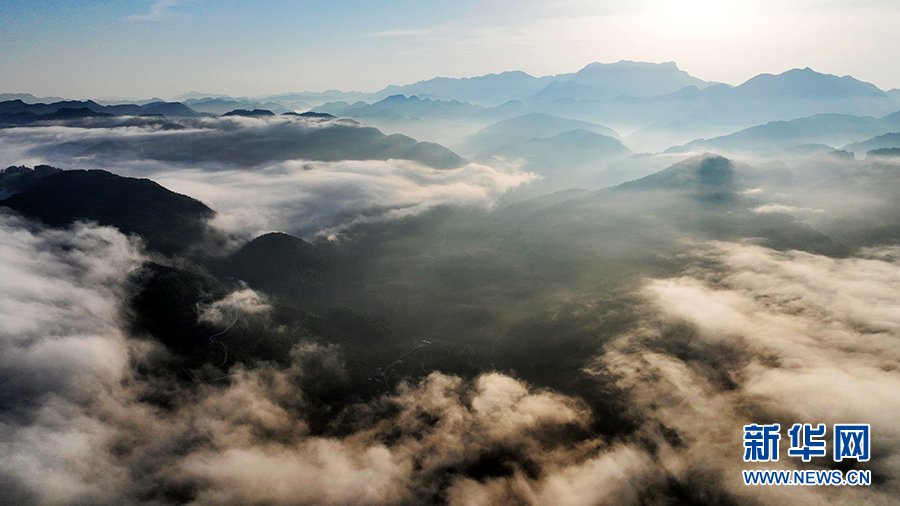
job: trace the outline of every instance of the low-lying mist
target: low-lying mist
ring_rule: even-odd
[[[898,504],[900,432],[892,416],[900,407],[900,278],[898,274],[900,163],[888,157],[859,160],[832,152],[777,161],[666,154],[647,162],[669,167],[618,186],[567,191],[509,203],[502,197],[537,181],[531,171],[468,161],[441,167],[429,146],[375,156],[343,141],[339,158],[269,150],[271,139],[288,129],[290,147],[307,139],[307,128],[341,133],[358,125],[323,126],[307,119],[179,120],[178,124],[134,117],[117,124],[15,128],[0,132],[3,159],[16,164],[52,163],[67,169],[104,169],[120,176],[147,177],[166,187],[140,194],[143,201],[171,198],[164,188],[196,198],[214,210],[192,217],[210,233],[175,251],[159,251],[149,230],[165,233],[166,222],[144,223],[122,203],[118,231],[98,215],[83,216],[65,199],[46,203],[44,211],[25,206],[61,178],[58,172],[7,171],[0,180],[7,207],[0,218],[0,275],[0,487],[11,504],[391,504],[509,505],[684,504]],[[867,464],[784,458],[770,469],[871,469],[875,483],[867,487],[747,487],[740,471],[763,466],[742,461],[744,424],[871,423],[873,456]],[[109,188],[66,196],[74,201],[102,198]],[[266,132],[235,146],[245,129]]]

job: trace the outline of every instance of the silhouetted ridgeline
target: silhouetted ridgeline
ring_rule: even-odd
[[[39,166],[33,172],[21,167],[9,168],[0,173],[0,185],[12,195],[1,201],[0,204],[52,226],[63,226],[79,220],[87,220],[113,226],[126,233],[134,233],[142,237],[150,248],[166,254],[184,253],[192,246],[201,242],[206,232],[206,222],[214,216],[214,211],[193,198],[172,192],[150,180],[121,177],[102,170],[76,170],[64,171],[46,166]]]

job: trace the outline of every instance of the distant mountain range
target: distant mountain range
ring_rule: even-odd
[[[65,101],[66,99],[62,97],[49,96],[47,97],[37,97],[29,93],[0,93],[0,102],[5,101],[21,100],[23,102],[30,104],[43,103],[47,103]]]
[[[895,98],[871,84],[853,78],[822,74],[808,68],[791,70],[778,75],[761,74],[736,87],[699,80],[680,70],[673,64],[654,64],[621,62],[614,64],[591,64],[576,73],[540,78],[514,72],[463,79],[438,78],[405,86],[393,86],[371,96],[372,100],[388,92],[396,94],[376,101],[332,101],[313,108],[317,111],[357,118],[383,128],[393,127],[413,132],[430,123],[466,120],[474,125],[485,125],[498,121],[537,113],[607,125],[633,131],[624,142],[634,150],[654,152],[702,137],[719,136],[772,121],[786,121],[822,114],[881,117],[900,109]]]
[[[374,94],[372,98],[384,95],[421,95],[427,98],[447,100],[458,100],[478,103],[485,102],[492,105],[514,99],[518,99],[532,95],[538,92],[553,80],[553,76],[542,77],[538,78],[521,71],[512,71],[498,74],[490,74],[469,78],[452,78],[438,77],[428,80],[401,86],[392,85]]]
[[[891,97],[896,103],[900,104],[900,89],[891,89],[886,92],[890,98]]]
[[[288,160],[314,160],[321,161],[409,159],[439,169],[459,167],[467,162],[451,150],[435,143],[421,142],[400,134],[387,135],[375,128],[364,126],[352,120],[304,114],[274,116],[271,111],[235,111],[228,116],[212,119],[134,118],[129,124],[118,118],[104,117],[71,125],[80,128],[113,129],[129,125],[138,127],[133,135],[122,135],[114,131],[97,133],[87,138],[62,138],[31,149],[33,153],[53,160],[73,156],[83,156],[115,160],[151,160],[192,163],[211,162],[248,167]],[[259,123],[253,128],[241,128],[234,123],[240,116]]]
[[[494,149],[482,151],[475,159],[492,166],[502,160],[517,164],[519,169],[541,175],[542,179],[534,182],[528,187],[513,190],[507,198],[516,199],[526,196],[533,196],[571,188],[595,188],[604,186],[602,181],[603,171],[609,163],[629,156],[633,153],[622,144],[619,139],[592,131],[577,128],[552,135],[541,137],[534,137],[502,145]]]
[[[481,129],[466,140],[467,152],[476,153],[488,150],[493,150],[505,145],[519,143],[535,138],[548,137],[577,129],[592,132],[617,139],[619,135],[615,130],[602,125],[558,117],[543,113],[534,113],[505,120]]]
[[[422,99],[414,95],[408,97],[400,94],[390,96],[371,105],[361,101],[351,104],[344,102],[329,102],[310,110],[314,112],[324,112],[335,115],[357,118],[405,119],[433,117],[438,116],[444,118],[468,118],[486,108],[455,100],[433,100],[429,98]]]
[[[900,148],[900,132],[893,132],[876,136],[870,139],[845,145],[842,149],[853,152],[859,155],[875,150],[885,149]]]
[[[258,109],[271,111],[275,114],[280,114],[294,110],[290,109],[279,103],[269,101],[263,102],[256,100],[204,97],[206,98],[197,98],[187,99],[182,102],[196,112],[220,115],[236,110],[244,109],[247,110],[254,110]]]
[[[672,93],[687,86],[707,87],[709,83],[693,77],[678,68],[674,62],[660,64],[628,61],[620,61],[612,64],[592,63],[575,73],[561,74],[553,76],[535,77],[520,71],[509,72],[462,79],[436,78],[403,86],[390,86],[374,95],[391,94],[418,95],[436,99],[469,101],[477,104],[496,105],[512,100],[542,101],[571,96],[567,91],[595,98],[610,98],[624,94],[637,97],[661,95]]]
[[[871,84],[859,81],[849,76],[840,77],[818,73],[808,68],[791,70],[778,75],[761,74],[736,87],[701,80],[678,68],[674,62],[658,63],[620,61],[615,63],[590,63],[577,72],[538,77],[519,71],[513,71],[466,78],[439,77],[405,85],[392,85],[373,93],[339,91],[286,93],[253,98],[201,93],[194,91],[174,97],[171,101],[184,103],[196,111],[220,114],[235,109],[269,109],[276,113],[322,105],[328,102],[363,103],[369,105],[397,95],[430,99],[436,103],[455,100],[485,107],[495,107],[512,100],[523,102],[527,105],[562,102],[617,102],[621,104],[633,103],[635,99],[655,99],[650,102],[761,101],[765,102],[798,100],[803,101],[856,99],[855,111],[815,111],[878,115],[900,108],[900,90],[883,91]],[[0,101],[19,100],[30,105],[42,102],[65,102],[57,97],[38,98],[27,94],[0,94]],[[88,108],[102,107],[96,102],[86,101]],[[136,101],[130,105],[145,105],[149,101]]]
[[[890,132],[900,131],[900,111],[878,118],[837,114],[821,114],[789,121],[776,121],[742,130],[735,133],[710,139],[699,139],[677,148],[670,149],[670,151],[712,150],[720,150],[733,153],[748,152],[763,154],[774,154],[786,149],[805,144],[823,144],[837,147],[860,139],[864,139]],[[860,149],[863,153],[868,149]]]
[[[592,63],[573,73],[537,77],[518,71],[464,78],[439,77],[401,86],[393,85],[373,93],[335,91],[287,93],[250,98],[191,92],[174,98],[183,102],[147,102],[106,105],[93,101],[56,101],[38,104],[36,96],[25,94],[0,95],[11,99],[0,103],[0,124],[13,125],[34,121],[89,117],[93,115],[163,115],[177,117],[226,114],[236,110],[268,110],[275,114],[305,110],[359,119],[388,132],[396,132],[441,143],[459,149],[468,135],[499,121],[539,114],[609,126],[617,130],[630,132],[623,143],[636,152],[657,152],[701,138],[716,138],[755,126],[793,130],[793,138],[780,137],[785,142],[818,142],[835,145],[888,132],[872,125],[872,118],[882,118],[900,109],[900,90],[882,91],[875,86],[848,76],[841,77],[819,73],[809,68],[789,70],[780,74],[760,74],[737,86],[703,81],[678,68],[674,62],[656,63],[621,61],[612,64]],[[857,120],[831,118],[846,123],[848,133],[861,135],[846,139],[827,137],[828,118],[816,118],[817,127],[794,124],[784,127],[765,123],[786,122],[827,114],[861,117]],[[726,142],[758,135],[765,139],[763,131],[746,132]],[[446,128],[451,122],[464,123],[469,130]],[[805,134],[800,131],[809,128],[825,130]],[[559,134],[560,130],[537,137]]]
[[[35,121],[80,118],[98,116],[137,116],[158,115],[176,117],[197,117],[198,113],[182,103],[174,102],[154,102],[143,105],[131,104],[109,105],[101,105],[91,100],[83,101],[61,101],[48,104],[40,103],[27,103],[19,99],[0,102],[0,124],[21,124]]]

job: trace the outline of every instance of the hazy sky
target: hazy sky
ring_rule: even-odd
[[[900,23],[900,2],[889,0],[594,0],[514,0],[445,2],[336,0],[332,1],[157,0],[137,1],[5,0],[0,7],[0,92],[23,92],[79,98],[114,96],[137,98],[170,97],[192,90],[237,96],[324,89],[375,91],[389,84],[405,84],[437,76],[464,77],[518,69],[536,76],[576,71],[591,61],[612,62],[624,59],[655,62],[676,61],[680,68],[702,79],[738,84],[756,74],[809,66],[821,72],[854,76],[885,89],[900,88],[900,39],[895,32]]]

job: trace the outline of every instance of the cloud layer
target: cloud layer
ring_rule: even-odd
[[[408,148],[383,150],[358,145],[355,131],[376,138],[374,142],[393,142],[373,129],[365,128],[351,121],[296,118],[259,119],[234,117],[175,121],[141,118],[102,119],[82,127],[58,126],[7,129],[0,133],[1,156],[8,164],[49,163],[66,168],[102,168],[121,175],[151,178],[172,190],[199,199],[219,212],[215,225],[245,239],[266,231],[279,230],[303,236],[332,235],[353,224],[413,216],[436,206],[449,205],[491,208],[506,191],[535,180],[538,176],[511,168],[502,170],[469,162],[454,168],[435,168],[417,160],[386,157]],[[427,150],[436,145],[414,144],[412,158],[436,160]],[[306,155],[325,159],[312,162]],[[301,147],[309,143],[311,151]]]
[[[695,250],[698,260],[715,262],[715,268],[699,268],[679,278],[649,280],[642,291],[654,310],[638,331],[620,337],[598,361],[598,370],[611,370],[620,377],[620,385],[632,392],[634,407],[678,436],[675,445],[670,435],[664,460],[669,471],[683,479],[700,476],[724,493],[748,502],[807,504],[856,504],[863,500],[876,504],[894,504],[900,475],[899,461],[892,456],[900,443],[900,434],[892,414],[900,407],[897,334],[900,327],[900,283],[896,261],[859,258],[836,259],[794,251],[778,252],[757,246],[729,243],[712,243]],[[765,467],[741,462],[741,427],[747,423],[778,423],[787,428],[794,423],[826,423],[830,428],[833,423],[869,423],[872,427],[874,452],[881,456],[862,466],[884,481],[878,487],[850,490],[829,490],[822,487],[745,487],[740,480],[740,469]],[[803,468],[801,460],[787,457],[785,445],[780,463],[769,468]],[[813,469],[833,466],[829,456],[811,464]]]
[[[112,463],[106,445],[115,432],[102,419],[127,398],[121,386],[132,378],[130,363],[132,352],[139,353],[142,344],[130,341],[122,330],[118,306],[125,295],[124,277],[143,260],[135,244],[114,229],[81,225],[69,230],[34,230],[27,222],[3,213],[0,222],[3,289],[0,293],[0,411],[0,473],[6,499],[14,503],[66,504],[76,499],[92,501],[122,488],[126,475]]]
[[[347,385],[378,358],[351,356],[354,334],[338,326],[330,342],[278,321],[279,302],[239,284],[225,297],[187,309],[212,331],[189,345],[212,350],[215,364],[173,371],[173,351],[133,328],[128,299],[144,285],[141,245],[113,229],[84,223],[52,231],[8,214],[0,215],[0,275],[0,488],[20,504],[503,504],[554,505],[711,503],[738,504],[897,504],[900,437],[893,415],[900,409],[900,283],[896,248],[861,249],[858,257],[837,258],[734,242],[677,243],[678,229],[665,220],[647,228],[636,210],[633,222],[591,206],[579,215],[577,204],[514,217],[514,234],[502,228],[502,216],[482,229],[478,212],[445,226],[458,243],[431,229],[435,237],[361,250],[356,258],[372,256],[372,267],[360,261],[346,290],[391,306],[394,316],[422,305],[414,326],[460,342],[435,344],[429,368],[416,382],[400,377],[386,395],[359,396],[322,416],[330,384]],[[28,156],[59,156],[74,163],[111,168],[123,174],[151,176],[165,186],[203,200],[219,211],[217,226],[241,237],[276,228],[307,236],[335,236],[352,225],[414,216],[438,205],[490,207],[505,190],[527,182],[532,175],[474,164],[442,170],[409,160],[268,161],[251,167],[232,161],[138,160],[114,150],[97,157],[36,147],[122,142],[133,151],[129,136],[153,139],[154,150],[170,132],[144,124],[96,128],[49,127],[2,132],[7,145],[18,135]],[[876,483],[870,487],[746,487],[740,481],[742,462],[742,425],[772,423],[870,423],[873,430],[872,468]],[[217,363],[237,329],[256,342],[293,335],[281,362]],[[787,456],[774,469],[837,467],[827,458],[807,464]],[[494,360],[521,369],[500,373],[478,363],[477,345]],[[238,119],[232,127],[272,133],[263,121]],[[379,236],[392,229],[383,223],[346,232]],[[653,204],[676,216],[680,201],[660,199]],[[392,260],[413,274],[408,284],[390,268]],[[440,371],[466,361],[466,378]],[[608,420],[626,420],[634,426],[610,428]],[[641,234],[653,235],[653,246],[641,247]],[[459,320],[439,318],[460,306]],[[554,367],[553,360],[576,365],[573,371]],[[375,372],[369,381],[388,380],[388,372]],[[342,318],[339,311],[304,318]],[[384,330],[385,348],[398,345]],[[571,387],[564,395],[545,386]],[[802,209],[755,208],[758,212]]]
[[[518,380],[496,373],[484,374],[471,382],[434,372],[418,386],[402,386],[396,395],[352,408],[353,431],[343,436],[312,435],[304,420],[307,396],[300,386],[307,374],[340,373],[339,349],[305,342],[295,347],[289,368],[235,366],[225,382],[186,384],[144,373],[167,355],[156,343],[128,334],[121,302],[134,287],[127,279],[143,259],[136,244],[113,229],[80,224],[68,230],[43,230],[5,214],[2,223],[5,288],[3,292],[0,375],[3,387],[0,476],[7,497],[17,504],[417,504],[445,501],[451,504],[495,503],[522,497],[536,503],[572,504],[573,493],[590,498],[633,498],[644,482],[654,482],[647,469],[648,457],[633,447],[568,436],[573,428],[585,429],[592,415],[582,402],[553,392],[532,389]],[[245,288],[206,308],[201,317],[225,325],[224,312],[259,318],[271,309],[260,296]],[[168,396],[166,408],[147,399]],[[315,372],[308,369],[318,356],[320,367]]]
[[[900,324],[900,277],[890,251],[869,251],[866,258],[838,259],[734,243],[709,243],[695,246],[696,264],[679,277],[647,280],[641,292],[646,304],[640,324],[613,339],[585,372],[589,376],[611,375],[627,394],[627,407],[641,420],[635,432],[610,439],[589,430],[596,416],[582,400],[532,386],[500,372],[485,373],[468,380],[434,371],[417,385],[401,384],[394,394],[346,407],[338,433],[314,432],[305,419],[315,395],[304,384],[345,374],[341,347],[308,342],[295,345],[288,365],[238,365],[216,380],[186,382],[150,372],[168,355],[157,342],[129,334],[121,303],[141,282],[132,274],[143,260],[139,246],[113,229],[81,224],[67,230],[45,230],[6,214],[0,223],[4,278],[0,340],[0,422],[0,483],[16,504],[515,504],[549,505],[664,504],[672,497],[743,504],[895,504],[900,463],[895,457],[900,438],[893,415],[900,407],[897,334]],[[873,470],[880,483],[869,488],[745,487],[740,482],[742,424],[772,422],[872,423]],[[264,322],[273,307],[258,293],[243,288],[197,311],[203,321],[225,328],[235,316]],[[775,468],[830,466],[784,458]]]
[[[354,224],[395,219],[416,215],[436,206],[449,205],[490,208],[504,192],[534,179],[535,175],[518,172],[503,172],[485,165],[469,164],[458,169],[438,170],[414,162],[399,160],[378,161],[371,160],[334,162],[284,162],[255,171],[225,170],[211,171],[199,169],[164,170],[153,174],[154,180],[173,190],[194,196],[217,210],[218,214],[212,225],[232,233],[245,236],[276,230],[307,237],[319,235],[330,236]]]

